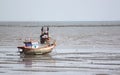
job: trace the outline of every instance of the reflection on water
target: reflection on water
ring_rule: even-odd
[[[32,67],[32,64],[37,63],[42,63],[40,62],[45,63],[55,63],[55,61],[50,54],[40,55],[27,55],[21,54],[20,57],[20,59],[22,59],[21,63],[24,63],[26,67]]]

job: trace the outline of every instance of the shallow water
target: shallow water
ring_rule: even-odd
[[[48,75],[48,74],[53,75],[51,74],[65,75],[67,74],[72,75],[76,74],[83,75],[120,75],[120,27],[94,27],[50,27],[50,36],[57,40],[57,45],[55,49],[49,54],[43,55],[21,55],[18,53],[17,46],[20,46],[24,44],[22,43],[24,39],[29,37],[34,39],[39,40],[40,31],[41,27],[9,27],[1,26],[0,29],[0,74],[5,75],[18,75],[25,74],[33,75],[33,74],[37,75],[41,74]]]

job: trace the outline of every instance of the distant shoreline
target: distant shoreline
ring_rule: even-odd
[[[53,25],[42,25],[46,27],[48,26],[49,27],[119,27],[120,25],[66,25],[68,26],[62,25],[57,25],[59,26]],[[35,25],[21,25],[23,26],[19,25],[0,25],[0,27],[43,27],[41,26],[37,25],[39,26]]]
[[[43,26],[56,27],[101,27],[116,26],[120,26],[120,21],[39,21],[41,22],[35,21],[0,21],[0,26],[11,27],[39,27]]]

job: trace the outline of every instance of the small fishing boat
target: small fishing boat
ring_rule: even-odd
[[[56,41],[52,42],[54,43],[43,45],[45,46],[39,47],[37,42],[29,41],[25,42],[24,41],[25,46],[21,46],[17,47],[20,53],[28,54],[32,54],[36,55],[37,54],[43,54],[50,53],[56,45]]]

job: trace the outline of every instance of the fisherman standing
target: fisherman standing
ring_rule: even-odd
[[[42,44],[43,44],[48,41],[46,40],[49,40],[49,27],[45,28],[46,27],[42,27],[41,29],[40,42]]]

